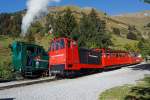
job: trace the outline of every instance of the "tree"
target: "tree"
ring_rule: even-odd
[[[129,31],[135,31],[136,29],[136,28],[133,24],[131,27],[131,24],[128,28]]]
[[[94,25],[88,15],[84,14],[83,14],[82,18],[80,20],[80,36],[78,41],[79,45],[79,46],[83,46],[81,47],[86,46],[90,47],[92,45],[88,45],[91,41],[92,33],[96,33],[94,32],[95,30],[94,29]]]
[[[95,10],[93,8],[90,13],[91,14],[85,15],[87,14],[83,14],[82,18],[80,20],[80,35],[79,39],[78,43],[79,41],[79,46],[85,46],[89,48],[99,48],[106,47],[106,48],[113,43],[111,42],[110,38],[110,35],[106,32],[105,28],[106,26],[105,21],[100,19],[97,14]]]
[[[33,34],[38,33],[42,33],[44,28],[43,28],[42,24],[38,21],[34,23],[33,23],[29,29],[28,32],[29,33]]]
[[[150,27],[150,23],[149,24],[148,22],[147,27]]]
[[[137,37],[135,33],[131,32],[130,31],[127,35],[127,39],[136,40],[137,40]]]
[[[135,52],[140,51],[138,47],[138,44],[137,43],[133,44],[135,45],[131,44],[128,43],[124,45],[124,48],[128,51],[134,51]]]
[[[7,35],[12,35],[16,37],[17,35],[18,37],[21,31],[21,25],[22,17],[20,13],[11,14],[3,13],[1,14],[0,15],[0,34]],[[4,22],[5,20],[5,24]]]
[[[113,33],[119,36],[121,35],[120,29],[118,28],[113,28]]]
[[[35,41],[35,38],[33,34],[34,33],[30,33],[25,37],[27,38],[27,42],[32,43],[36,42]]]
[[[138,33],[138,32],[135,26],[133,25],[134,26],[129,26],[128,29],[129,33],[127,35],[127,39],[136,40],[137,40],[137,36],[136,33]]]
[[[12,27],[14,27],[14,31],[13,29],[11,29],[12,33],[12,35],[16,37],[20,35],[21,31],[22,18],[21,14],[16,13],[15,15],[14,13],[14,17],[12,21]]]
[[[57,15],[57,17],[55,19],[55,24],[52,25],[52,26],[54,30],[54,32],[53,32],[56,37],[68,37],[72,38],[73,35],[72,34],[76,33],[77,35],[76,31],[77,33],[77,26],[78,28],[77,22],[75,18],[70,9],[68,9],[63,12],[66,12],[62,15]]]
[[[150,56],[150,42],[147,40],[141,39],[139,43],[138,44],[138,48],[139,48],[141,52],[144,57],[148,55]]]
[[[46,16],[46,23],[45,28],[45,32],[47,32],[51,29],[49,28],[53,29],[55,26],[56,18],[53,16],[55,15],[49,14]]]
[[[64,13],[63,19],[64,23],[63,21],[64,25],[64,29],[66,29],[64,31],[67,35],[68,37],[72,32],[73,34],[74,29],[77,27],[77,23],[75,18],[70,9],[67,9],[65,15]]]

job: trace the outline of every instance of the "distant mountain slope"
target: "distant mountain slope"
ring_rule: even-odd
[[[90,12],[92,8],[88,7],[81,8],[77,6],[61,6],[57,7],[49,7],[49,13],[53,13],[54,14],[59,13],[63,13],[65,9],[70,8],[68,9],[72,9],[71,10],[77,19],[81,18],[82,14],[82,13],[86,13],[86,14],[90,13]],[[112,16],[106,15],[108,14],[102,11],[97,10],[98,16],[102,19],[106,21],[107,27],[108,30],[112,31],[112,27],[117,27],[123,29],[121,28],[125,29],[123,28],[127,29],[129,25],[127,24],[129,23],[124,23],[124,22],[120,20],[121,21],[117,20],[114,19],[110,17]]]
[[[128,14],[124,14],[116,16],[111,17],[114,18],[117,20],[119,20],[127,23],[133,25],[139,26],[140,27],[145,25],[149,23],[150,21],[150,11],[142,11],[144,12],[132,13]]]
[[[118,20],[119,21],[123,21],[121,22],[127,23],[131,25],[135,25],[139,31],[141,31],[144,37],[146,38],[149,33],[150,35],[150,28],[147,28],[146,26],[149,22],[150,24],[150,10],[148,11],[149,10],[141,12],[126,14],[124,14],[116,16],[112,16],[112,18]]]
[[[112,17],[117,20],[122,21],[131,25],[134,25],[141,28],[142,27],[149,23],[150,21],[150,17],[138,17],[132,16],[134,17],[128,16],[130,17],[126,16],[119,16],[115,17]]]

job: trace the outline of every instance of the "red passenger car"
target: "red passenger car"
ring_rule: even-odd
[[[56,74],[67,75],[79,72],[81,72],[98,71],[105,68],[119,67],[123,65],[127,65],[135,63],[136,63],[141,60],[139,60],[136,62],[135,61],[136,57],[132,57],[129,52],[112,50],[110,49],[90,49],[80,48],[79,49],[78,44],[76,41],[66,38],[57,38],[59,39],[54,39],[51,43],[49,54],[50,57],[49,62],[49,69],[52,74]],[[133,60],[134,58],[134,62]]]

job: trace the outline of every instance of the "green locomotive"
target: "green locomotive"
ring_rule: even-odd
[[[48,70],[48,63],[49,65],[48,61],[49,57],[47,52],[45,51],[43,47],[38,45],[24,42],[14,41],[11,46],[12,56],[12,62],[14,71],[18,72],[22,72],[20,73],[25,77],[34,77],[41,76],[43,74],[47,74]]]

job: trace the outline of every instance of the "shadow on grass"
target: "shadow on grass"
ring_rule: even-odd
[[[147,77],[142,80],[147,84],[143,86],[136,86],[132,88],[129,94],[129,96],[128,94],[125,98],[125,100],[150,100],[150,77]]]

